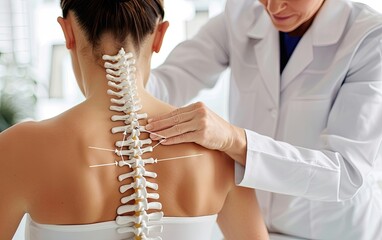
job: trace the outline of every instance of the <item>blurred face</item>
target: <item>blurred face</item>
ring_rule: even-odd
[[[274,26],[280,31],[285,32],[291,32],[301,28],[303,34],[307,29],[314,18],[314,17],[319,10],[324,1],[325,0],[259,0],[264,6],[270,16]]]

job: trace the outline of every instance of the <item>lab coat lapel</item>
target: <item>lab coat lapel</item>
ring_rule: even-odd
[[[259,16],[257,20],[252,27],[248,32],[248,37],[252,38],[257,40],[254,47],[254,52],[258,66],[262,81],[263,80],[268,92],[275,104],[275,106],[279,106],[280,82],[280,69],[279,42],[278,31],[274,28],[269,17],[264,10]]]
[[[351,6],[348,0],[326,0],[311,26],[300,41],[288,62],[281,76],[281,91],[282,91],[307,68],[314,58],[314,47],[323,47],[338,43],[338,42],[342,35],[351,12]],[[332,24],[337,24],[336,28],[332,27]]]

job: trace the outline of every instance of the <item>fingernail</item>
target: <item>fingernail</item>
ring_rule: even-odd
[[[153,140],[158,140],[159,139],[158,136],[154,135],[155,134],[150,134],[149,137]]]
[[[152,130],[152,128],[153,128],[151,124],[147,124],[145,127],[146,130]]]
[[[151,118],[146,121],[149,123],[153,122],[152,121],[152,118]]]

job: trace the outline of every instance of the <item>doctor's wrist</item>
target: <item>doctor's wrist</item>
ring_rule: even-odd
[[[226,143],[222,148],[221,151],[224,152],[234,160],[239,163],[245,166],[246,159],[247,145],[245,130],[241,128],[231,125],[230,127],[231,131],[229,132],[231,132],[228,136]]]

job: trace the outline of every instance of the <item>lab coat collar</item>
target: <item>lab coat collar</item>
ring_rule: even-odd
[[[312,35],[312,44],[315,46],[325,46],[337,43],[342,35],[351,12],[351,3],[347,0],[325,0],[324,4],[318,13],[312,25],[308,31],[310,31]],[[272,30],[270,29],[275,29],[270,18],[268,14],[261,3],[257,2],[253,5],[253,11],[257,17],[254,23],[247,33],[247,37],[258,39],[263,39]],[[336,24],[337,28],[333,28],[333,24]]]
[[[246,35],[251,38],[258,39],[263,39],[268,34],[270,30],[274,29],[274,27],[270,18],[268,14],[265,10],[263,6],[260,2],[256,1],[253,7],[252,11],[253,11],[255,16],[255,20],[253,25],[249,30]]]
[[[327,46],[337,43],[343,34],[349,17],[351,13],[351,3],[347,0],[326,0],[316,17],[312,25],[305,34],[296,48],[283,72],[280,80],[279,68],[274,67],[279,65],[279,42],[278,31],[274,26],[268,14],[265,10],[262,4],[257,1],[254,3],[252,11],[255,16],[255,20],[253,24],[249,29],[247,33],[248,37],[260,40],[255,46],[255,53],[259,67],[260,72],[270,93],[274,102],[278,105],[280,91],[284,91],[289,84],[314,60],[313,51],[313,47]],[[270,63],[274,63],[271,68]],[[334,29],[333,24],[337,25]]]
[[[250,37],[257,39],[261,39],[254,46],[254,53],[256,57],[259,67],[259,71],[265,84],[269,94],[272,98],[275,107],[279,107],[280,83],[280,77],[279,62],[280,56],[278,31],[274,28],[270,19],[265,11],[261,10],[263,6],[257,7],[259,3],[254,5],[255,9],[255,16],[258,16],[259,21],[256,22],[252,32],[248,33],[252,36]]]
[[[312,37],[312,42],[314,46],[326,46],[336,44],[339,40],[343,34],[345,28],[349,17],[351,13],[351,3],[347,0],[326,0],[317,15],[311,27]],[[337,27],[332,27],[334,23]]]

